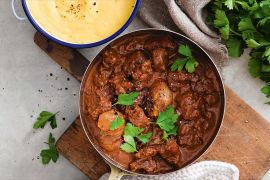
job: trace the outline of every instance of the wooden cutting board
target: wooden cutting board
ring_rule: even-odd
[[[261,178],[270,167],[270,124],[264,119],[254,110],[242,100],[230,89],[226,87],[227,104],[225,118],[219,134],[215,142],[206,153],[197,161],[206,160],[216,160],[223,161],[235,164],[240,169],[240,179],[245,180],[256,180]],[[57,142],[57,148],[60,153],[69,160],[83,172],[92,179],[97,179],[103,174],[110,171],[109,166],[105,163],[101,157],[94,149],[87,139],[82,128],[79,117],[78,117]],[[89,63],[89,61],[76,50],[58,45],[48,40],[40,34],[36,32],[34,39],[35,43],[51,57],[56,62],[74,76],[77,80],[81,81],[83,75]]]

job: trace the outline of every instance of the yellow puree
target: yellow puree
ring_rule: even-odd
[[[52,35],[62,40],[73,43],[82,43],[80,44],[95,42],[99,41],[108,37],[113,34],[123,26],[130,16],[135,4],[135,0],[27,0],[27,4],[30,11],[35,20],[36,20],[43,29]]]

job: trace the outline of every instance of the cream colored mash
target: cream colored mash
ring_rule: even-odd
[[[38,24],[46,31],[55,37],[62,40],[73,43],[82,43],[80,44],[95,42],[99,41],[108,37],[113,34],[123,26],[130,16],[135,4],[135,0],[27,0],[27,5],[32,15]]]

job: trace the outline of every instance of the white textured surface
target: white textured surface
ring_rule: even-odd
[[[66,72],[48,58],[46,54],[39,49],[34,43],[32,39],[35,31],[32,27],[29,22],[20,22],[16,20],[11,13],[10,0],[0,0],[0,143],[0,180],[33,180],[37,179],[42,180],[80,180],[88,178],[64,158],[60,157],[59,161],[55,164],[51,163],[47,166],[43,166],[37,157],[41,149],[47,146],[43,143],[47,140],[49,132],[51,131],[57,139],[64,132],[78,114],[78,97],[79,83]],[[259,80],[255,80],[250,77],[247,71],[247,60],[248,56],[243,56],[242,58],[230,61],[229,66],[224,69],[224,75],[226,82],[232,89],[261,114],[270,121],[270,107],[262,103],[266,100],[264,96],[259,92],[259,88],[263,85]],[[58,123],[58,129],[52,130],[47,126],[42,130],[33,131],[32,125],[41,110],[48,110],[53,112],[60,111],[57,117]],[[86,49],[82,51],[90,60],[100,48]],[[137,18],[128,29],[130,30],[145,27]],[[53,77],[48,75],[53,72]],[[62,91],[56,90],[63,87]],[[43,92],[37,92],[40,88]],[[66,86],[69,90],[64,90]],[[65,117],[65,122],[61,119]],[[71,80],[67,81],[68,76]]]

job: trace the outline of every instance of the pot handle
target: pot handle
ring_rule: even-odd
[[[127,175],[131,175],[129,174],[125,172],[124,172],[118,168],[113,166],[114,165],[110,165],[109,163],[110,169],[111,167],[111,172],[109,177],[108,180],[120,180],[123,176]]]
[[[15,9],[15,0],[11,0],[11,3],[12,11],[14,15],[17,19],[21,21],[26,20],[27,20],[27,17],[22,17],[18,15]]]

